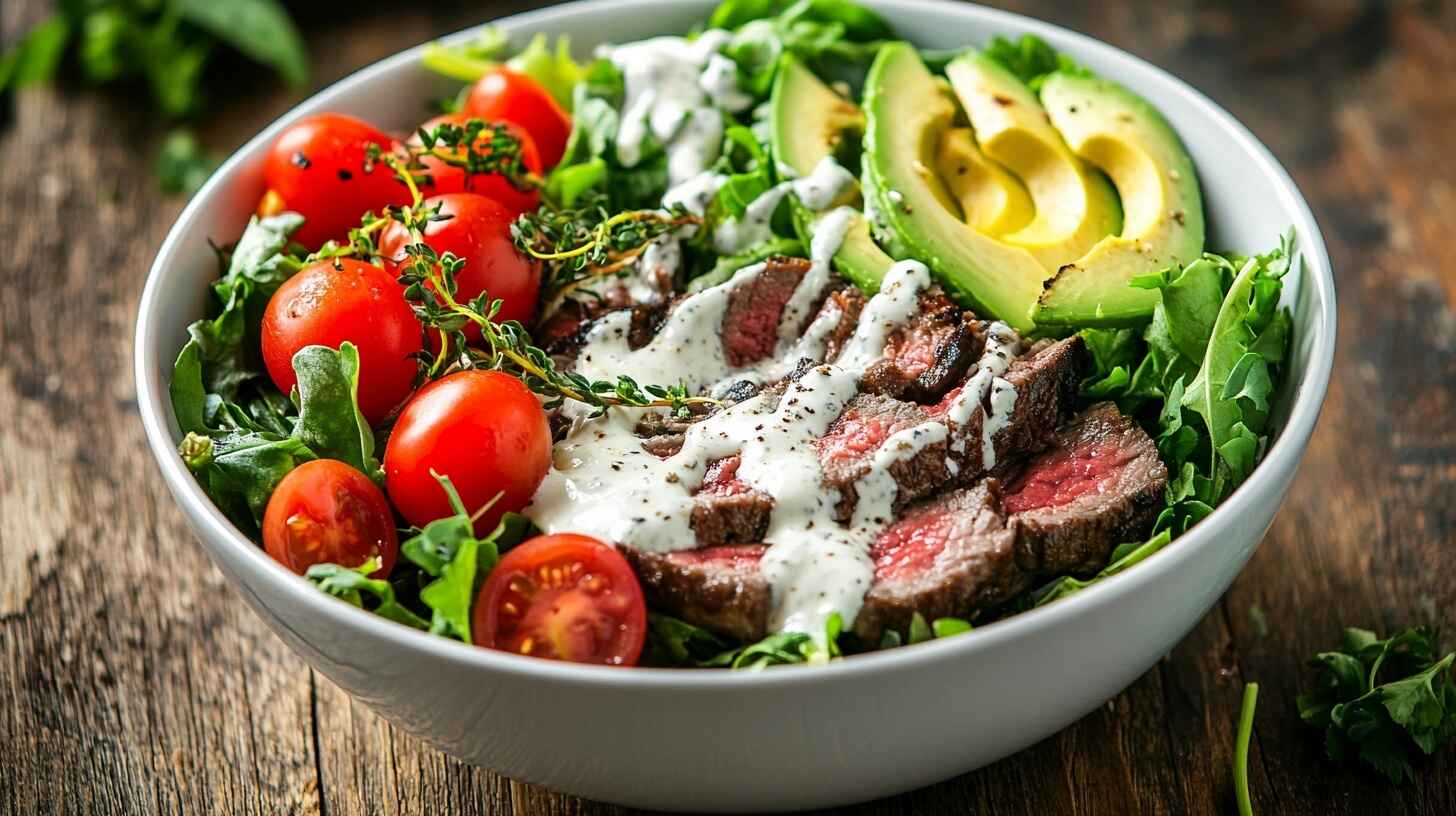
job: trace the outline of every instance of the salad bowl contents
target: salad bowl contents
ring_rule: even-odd
[[[1276,509],[1323,396],[1332,305],[1317,231],[1284,176],[1225,116],[1169,79],[1056,30],[978,9],[919,8],[897,32],[877,10],[844,0],[682,6],[680,28],[624,28],[603,3],[536,15],[523,31],[492,29],[430,46],[361,75],[348,102],[328,93],[245,149],[198,198],[249,187],[255,212],[240,233],[208,234],[225,248],[204,309],[161,371],[152,357],[155,272],[138,329],[141,390],[164,383],[175,431],[166,433],[168,483],[230,540],[221,561],[265,616],[330,675],[449,749],[514,774],[617,801],[714,809],[851,801],[972,767],[1050,731],[1132,678],[1222,593]],[[821,676],[827,694],[889,682],[897,647],[954,637],[925,656],[978,649],[993,663],[1017,654],[1027,672],[1055,664],[1026,650],[1074,642],[1084,652],[1107,624],[1158,608],[1174,610],[1129,648],[1109,646],[1094,686],[1036,712],[1054,686],[1043,678],[1006,690],[1007,666],[958,663],[941,682],[1004,691],[1024,725],[973,750],[944,726],[926,731],[931,747],[953,751],[884,783],[862,779],[831,792],[729,791],[698,801],[680,784],[635,793],[624,779],[605,783],[491,746],[381,678],[387,654],[505,674],[505,689],[539,677],[555,702],[574,681],[618,702],[656,687],[654,726],[706,701],[704,679],[745,672],[558,674],[544,662],[754,671],[781,664],[826,664],[821,670],[750,672],[764,679]],[[778,712],[826,715],[825,700],[758,707],[734,684],[721,703],[745,714],[711,760],[756,773],[775,755],[840,780],[884,751],[833,766],[793,753],[809,733],[756,757],[750,747]],[[1225,227],[1227,182],[1199,117],[1211,117],[1265,167],[1270,200]],[[438,109],[380,111],[387,74],[449,91]],[[1133,603],[1114,583],[1185,570]],[[923,35],[940,17],[970,20],[964,40]],[[370,613],[352,654],[327,633],[338,619],[363,627]],[[448,673],[416,680],[449,700],[464,693]],[[1074,620],[1066,610],[1122,595],[1121,608]],[[1263,478],[1258,507],[1218,511]],[[1040,647],[1010,633],[1043,619]],[[677,768],[710,762],[655,752]],[[972,737],[998,718],[966,717]]]

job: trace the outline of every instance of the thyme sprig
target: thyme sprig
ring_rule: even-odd
[[[695,405],[716,405],[716,400],[689,395],[683,386],[642,385],[622,374],[613,380],[591,380],[576,372],[560,371],[548,353],[533,344],[530,334],[519,321],[495,321],[504,303],[484,292],[464,303],[458,299],[457,275],[467,262],[452,253],[437,254],[422,238],[431,221],[445,218],[438,205],[426,205],[414,175],[401,157],[384,154],[379,159],[393,170],[409,190],[412,204],[387,210],[383,218],[403,225],[410,235],[398,281],[406,287],[405,296],[423,327],[439,336],[435,352],[421,352],[420,360],[423,378],[433,379],[458,368],[484,368],[505,371],[518,377],[533,391],[547,398],[544,406],[554,408],[568,398],[592,406],[598,416],[611,406],[662,407],[677,415],[687,415]],[[363,225],[352,233],[349,251],[371,250],[377,220],[367,216]],[[463,329],[472,324],[481,331],[482,346],[469,345]]]
[[[670,210],[637,210],[610,214],[603,196],[597,196],[582,206],[569,209],[542,208],[536,212],[523,215],[512,226],[513,237],[519,251],[541,262],[543,271],[541,319],[550,318],[572,294],[597,295],[588,288],[592,282],[622,273],[659,237],[683,227],[700,224],[702,219],[677,208]]]

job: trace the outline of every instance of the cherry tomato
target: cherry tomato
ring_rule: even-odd
[[[315,460],[304,463],[290,472],[279,482],[267,504],[262,527],[265,550],[276,560],[295,573],[302,575],[315,563],[334,563],[349,567],[356,567],[377,556],[382,566],[370,576],[378,578],[389,575],[396,560],[398,547],[394,518],[384,494],[366,475],[344,463],[333,460]]]
[[[571,130],[571,119],[546,89],[529,77],[499,65],[484,75],[470,90],[464,108],[466,114],[489,121],[513,122],[524,128],[533,139],[546,168],[554,167],[561,159]]]
[[[400,513],[412,524],[420,527],[454,512],[443,489],[431,472],[449,477],[467,510],[473,513],[501,496],[474,524],[479,536],[492,531],[505,511],[518,511],[528,503],[550,466],[551,439],[546,416],[536,396],[519,379],[500,372],[470,369],[450,374],[420,389],[398,415],[384,454],[387,493]]]
[[[292,239],[313,249],[329,239],[345,239],[349,230],[359,225],[361,214],[370,210],[377,212],[387,205],[404,205],[410,200],[407,188],[395,176],[388,166],[368,160],[370,144],[391,152],[395,143],[387,134],[358,119],[340,114],[321,114],[304,119],[285,130],[275,142],[265,162],[264,174],[268,191],[280,199],[286,209],[300,213],[307,219]]]
[[[491,198],[503,206],[514,217],[524,212],[535,210],[539,204],[540,194],[535,190],[522,190],[515,187],[503,175],[496,173],[467,175],[464,168],[454,166],[436,157],[427,155],[419,159],[431,179],[430,183],[420,187],[425,196],[462,192],[471,192]],[[540,177],[543,168],[539,152],[530,135],[520,126],[506,121],[505,126],[520,142],[522,162],[530,173]],[[422,129],[430,131],[444,123],[464,127],[473,117],[463,114],[447,114],[434,118],[422,125]],[[463,157],[464,151],[438,145],[437,149]],[[490,138],[483,134],[476,143],[482,153]],[[421,142],[418,132],[410,137],[409,144],[419,146]]]
[[[478,597],[472,615],[472,636],[477,645],[538,657],[584,663],[629,666],[636,664],[645,641],[646,615],[643,592],[628,562],[616,549],[590,537],[571,533],[535,537],[507,553],[489,576]]]
[[[440,205],[440,216],[450,216],[444,220],[433,220],[424,231],[424,240],[437,254],[452,253],[466,261],[465,265],[456,275],[456,300],[466,302],[484,291],[504,302],[497,320],[529,321],[536,304],[540,281],[539,267],[522,256],[514,246],[510,231],[513,218],[501,205],[484,196],[468,193],[455,193],[425,199],[425,206]],[[378,243],[379,252],[389,273],[397,278],[408,257],[405,248],[410,243],[408,231],[403,224],[393,222],[383,230]],[[480,340],[479,326],[467,325],[467,339]]]
[[[357,346],[360,362],[358,398],[361,412],[371,424],[377,424],[410,393],[418,366],[409,356],[423,349],[420,325],[404,297],[403,287],[381,267],[351,259],[335,259],[311,263],[283,284],[269,301],[262,320],[261,343],[265,365],[275,385],[287,395],[296,383],[292,357],[305,346],[322,345],[337,349],[345,340]]]

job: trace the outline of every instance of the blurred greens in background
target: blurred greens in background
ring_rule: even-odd
[[[309,77],[308,57],[298,28],[279,0],[60,0],[54,13],[31,28],[0,54],[0,98],[25,85],[53,83],[59,76],[74,77],[88,85],[146,89],[151,106],[175,128],[164,141],[156,166],[162,189],[172,193],[191,193],[208,177],[213,165],[185,123],[205,110],[207,98],[203,70],[217,53],[229,49],[271,70],[292,86],[304,85]]]

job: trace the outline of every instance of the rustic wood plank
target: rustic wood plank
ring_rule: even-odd
[[[1456,264],[1444,241],[1456,220],[1456,167],[1449,155],[1456,124],[1456,5],[1335,0],[1074,4],[1022,0],[1003,4],[1106,39],[1187,77],[1249,125],[1282,158],[1309,197],[1326,232],[1339,280],[1342,324],[1335,382],[1304,468],[1267,540],[1225,599],[1168,657],[1128,690],[1068,730],[1012,758],[940,785],[854,809],[857,813],[1229,813],[1233,734],[1243,682],[1263,684],[1251,771],[1260,813],[1456,813],[1456,760],[1449,751],[1424,764],[1417,783],[1396,789],[1363,769],[1330,766],[1294,709],[1294,694],[1310,680],[1302,658],[1334,643],[1345,622],[1386,629],[1418,622],[1450,624],[1456,593],[1450,546],[1456,532]],[[248,612],[195,545],[144,454],[129,372],[130,330],[144,270],[181,203],[159,197],[147,166],[159,136],[145,114],[112,97],[27,91],[0,139],[0,232],[10,240],[0,274],[0,540],[0,813],[484,814],[619,814],[623,810],[557,795],[463,765],[393,728],[308,669]],[[306,7],[320,84],[407,45],[499,12],[468,4],[402,9],[380,3],[340,19],[326,8]],[[300,97],[261,80],[246,80],[202,127],[208,144],[230,150]],[[44,14],[47,2],[0,3],[0,43]]]

